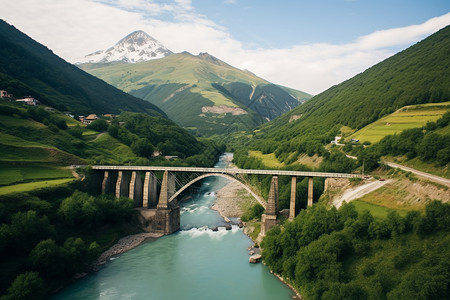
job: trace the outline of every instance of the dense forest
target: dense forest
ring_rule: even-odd
[[[320,205],[316,205],[300,213],[293,222],[287,222],[282,226],[276,226],[269,231],[263,241],[263,259],[272,271],[281,275],[307,299],[448,299],[450,292],[450,253],[448,249],[450,245],[450,205],[435,201],[428,204],[424,215],[412,210],[404,218],[392,211],[385,219],[375,219],[368,210],[358,214],[352,204],[345,204],[338,210]]]
[[[117,199],[112,195],[93,196],[73,189],[82,188],[78,183],[54,188],[41,189],[32,192],[0,196],[0,267],[2,271],[0,277],[0,299],[44,299],[59,288],[71,281],[74,276],[90,270],[93,262],[101,252],[106,250],[120,235],[139,232],[138,226],[132,223],[134,212],[132,199],[122,198]]]
[[[182,160],[170,163],[181,166],[198,166],[202,167],[212,166],[219,156],[225,149],[225,145],[219,142],[204,139],[200,141],[170,120],[164,119],[160,117],[154,117],[140,113],[125,112],[121,114],[119,118],[115,119],[107,129],[108,133],[113,137],[118,139],[127,145],[129,145],[135,154],[144,158],[152,158],[154,151],[158,151],[160,156],[176,156]],[[152,163],[162,164],[167,163],[163,158],[158,161],[153,160]],[[119,126],[119,122],[124,122],[124,126]],[[141,164],[146,162],[141,160]],[[147,160],[146,164],[150,163]]]

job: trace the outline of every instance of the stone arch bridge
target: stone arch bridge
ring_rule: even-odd
[[[125,196],[134,200],[135,205],[148,213],[147,223],[147,230],[169,234],[179,230],[180,224],[180,210],[177,200],[177,196],[194,183],[204,178],[214,176],[221,176],[238,182],[266,209],[261,219],[261,234],[263,235],[276,224],[278,209],[278,176],[291,176],[291,192],[289,216],[290,221],[295,217],[295,205],[297,177],[308,177],[308,207],[313,205],[313,177],[334,178],[349,178],[362,177],[358,174],[315,172],[277,170],[259,170],[228,168],[169,167],[143,166],[127,166],[95,165],[92,169],[103,173],[102,188],[102,193],[114,193],[116,197]],[[267,201],[262,198],[245,180],[243,175],[251,174],[272,176],[269,194]],[[158,194],[158,180],[154,172],[163,172],[163,176]],[[184,182],[177,180],[176,173],[183,173]]]

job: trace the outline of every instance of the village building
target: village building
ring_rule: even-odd
[[[98,119],[99,119],[97,115],[95,114],[91,114],[86,117],[82,116],[79,116],[79,120],[83,123],[87,125],[91,124],[94,121]]]
[[[9,99],[13,98],[13,95],[8,93],[6,90],[0,90],[0,98],[5,99]]]
[[[26,104],[26,105],[35,106],[39,105],[40,103],[39,101],[31,96],[27,96],[29,97],[26,97],[22,99],[17,99],[16,102],[20,102]]]
[[[331,144],[339,145],[343,145],[341,144],[339,144],[339,143],[342,138],[341,136],[335,136],[335,138],[332,142],[331,140]]]
[[[73,113],[69,112],[64,112],[65,115],[70,117],[73,118],[75,117]]]

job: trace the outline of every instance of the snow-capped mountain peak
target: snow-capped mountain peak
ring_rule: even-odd
[[[106,50],[100,50],[87,55],[77,61],[80,63],[104,63],[116,61],[121,61],[127,63],[136,63],[164,57],[173,53],[159,42],[143,31],[135,31],[122,39],[112,47]]]

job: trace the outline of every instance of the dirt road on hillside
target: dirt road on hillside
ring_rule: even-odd
[[[341,206],[344,201],[349,202],[355,199],[361,198],[363,196],[369,193],[378,189],[386,184],[391,182],[390,178],[389,180],[381,181],[375,181],[369,182],[364,184],[347,190],[340,196],[333,200],[333,204],[337,209]]]
[[[383,162],[386,164],[390,167],[394,168],[398,168],[408,172],[410,172],[419,176],[426,178],[430,180],[447,186],[450,187],[450,180],[445,178],[434,175],[420,171],[401,165],[391,162]]]

